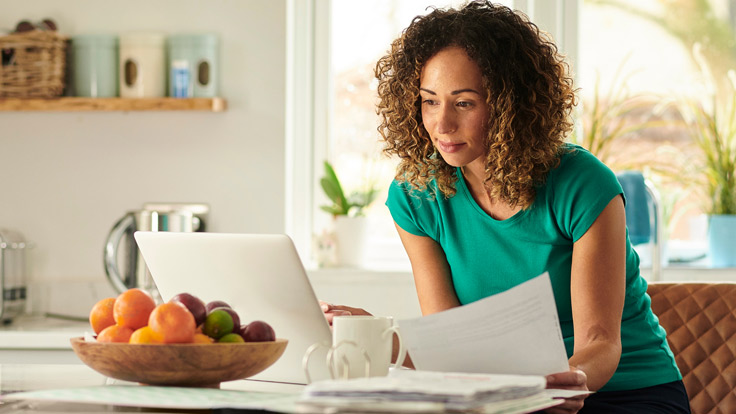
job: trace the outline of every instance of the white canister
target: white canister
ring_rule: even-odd
[[[119,61],[120,87],[120,96],[132,98],[153,97],[164,97],[166,93],[165,35],[158,33],[128,33],[120,36],[119,43],[120,57]]]

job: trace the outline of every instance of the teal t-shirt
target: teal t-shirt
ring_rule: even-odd
[[[531,207],[503,221],[495,220],[482,210],[472,197],[458,168],[457,172],[456,195],[446,199],[432,181],[425,191],[412,190],[406,182],[394,181],[389,190],[387,204],[394,220],[402,229],[414,235],[430,237],[441,245],[448,261],[455,290],[461,304],[467,304],[506,290],[547,271],[551,279],[563,336],[568,356],[572,355],[574,340],[570,288],[573,243],[583,236],[609,202],[623,191],[614,173],[588,151],[578,146],[566,144],[559,166],[549,173],[545,184],[537,188],[535,200]],[[679,380],[681,376],[666,340],[666,333],[651,310],[646,281],[640,276],[638,255],[631,247],[627,234],[626,290],[621,329],[622,354],[617,370],[611,379],[600,391],[637,389]]]

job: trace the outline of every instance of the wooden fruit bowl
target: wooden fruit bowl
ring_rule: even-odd
[[[216,344],[140,344],[87,342],[83,337],[71,338],[72,348],[80,359],[87,365],[101,374],[112,378],[152,385],[211,387],[217,388],[221,382],[248,378],[266,369],[278,360],[285,350],[288,341],[282,338],[272,342],[228,343]]]

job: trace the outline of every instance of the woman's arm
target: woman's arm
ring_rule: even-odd
[[[396,225],[400,238],[410,260],[420,306],[424,316],[454,307],[460,306],[451,281],[449,267],[442,249],[437,242],[428,237],[417,236],[407,232]],[[322,309],[331,325],[334,316],[351,315],[371,315],[365,310],[342,305],[336,305],[320,301]]]
[[[625,295],[626,239],[625,214],[622,197],[615,197],[607,206],[584,235],[574,244],[571,277],[571,293],[573,322],[575,334],[573,356],[569,359],[570,371],[547,376],[547,388],[556,388],[598,390],[610,379],[615,371],[621,356],[620,326]],[[583,407],[584,396],[566,399],[562,405],[544,410],[550,414],[566,414],[575,413]]]
[[[439,312],[454,307],[460,306],[451,281],[449,267],[442,249],[435,241],[428,237],[416,236],[405,231],[396,225],[397,230],[410,260],[415,281],[418,298],[423,315]],[[331,325],[333,316],[348,315],[371,315],[362,309],[339,305],[335,305],[320,301],[320,305]],[[393,344],[393,352],[392,361],[395,361],[398,353],[398,342],[395,337]],[[414,367],[409,354],[407,354],[403,365],[412,368]]]
[[[626,230],[624,204],[621,196],[613,198],[585,234],[574,243],[571,276],[571,298],[573,322],[575,335],[573,355],[569,360],[570,365],[583,371],[587,377],[587,387],[591,390],[597,390],[607,383],[617,368],[621,354],[621,341],[620,332],[625,293],[626,261]]]
[[[395,223],[400,238],[410,260],[420,306],[423,316],[456,307],[461,305],[457,297],[451,279],[449,267],[444,252],[438,243],[429,237],[417,236],[405,231]]]
[[[407,232],[394,223],[411,263],[418,298],[422,313],[424,315],[440,312],[460,305],[452,284],[449,267],[444,252],[438,243],[428,237],[418,236]],[[404,366],[414,368],[410,355],[407,353]],[[398,353],[397,341],[394,341],[393,359],[394,361]]]

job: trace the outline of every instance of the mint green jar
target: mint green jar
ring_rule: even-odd
[[[71,37],[71,67],[72,75],[71,79],[76,96],[89,97],[118,97],[118,39],[116,35],[100,34],[86,34]]]
[[[219,40],[216,34],[179,34],[168,37],[167,47],[168,53],[167,63],[168,73],[168,95],[174,97],[218,97],[219,81]]]

